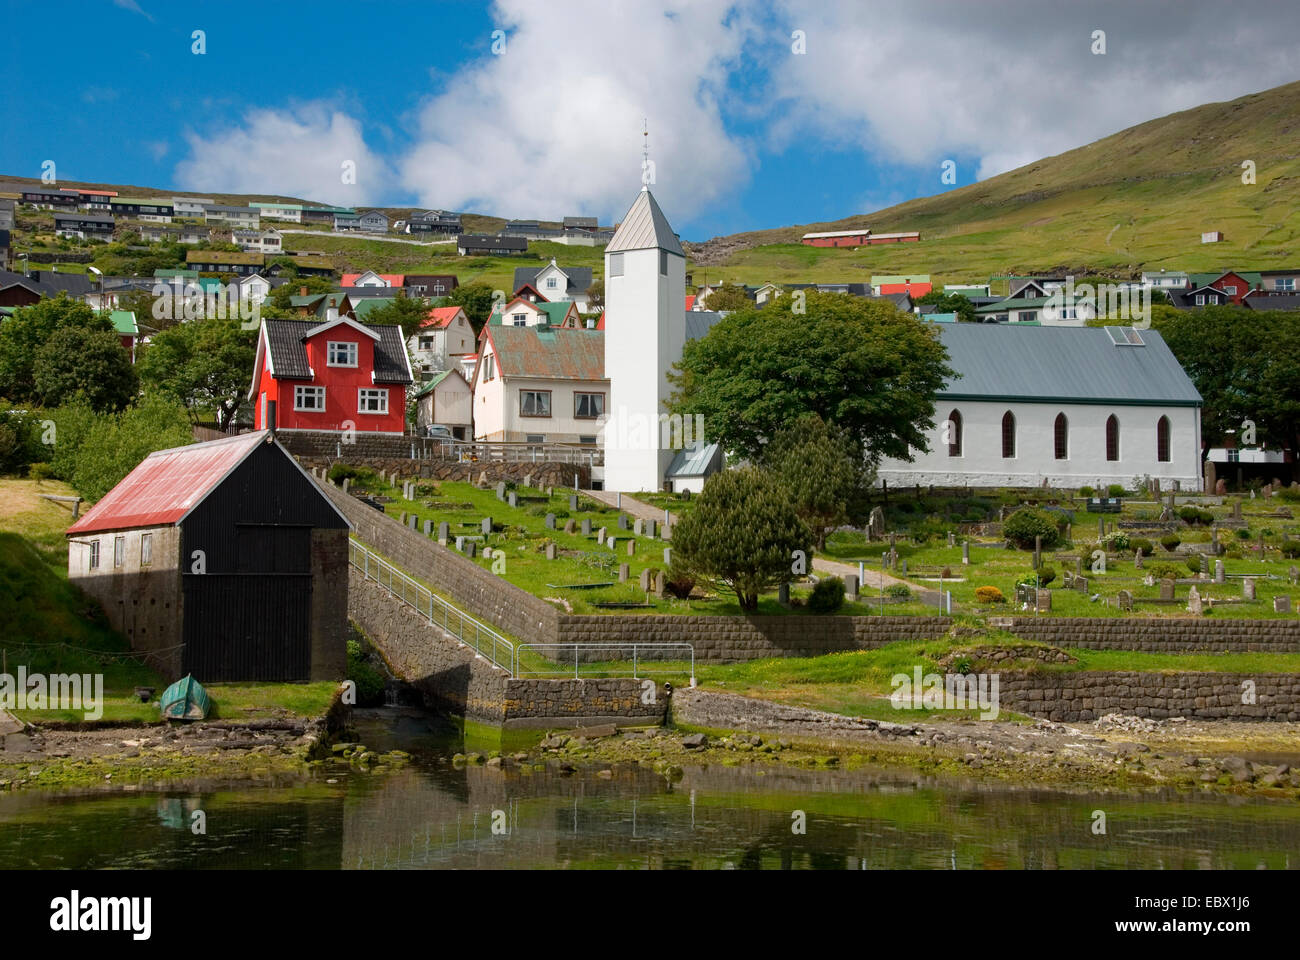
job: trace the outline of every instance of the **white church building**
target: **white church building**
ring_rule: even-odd
[[[1134,478],[1150,476],[1168,490],[1176,480],[1183,489],[1201,490],[1201,396],[1158,332],[1124,327],[1087,328],[961,323],[937,327],[956,377],[950,378],[936,397],[935,428],[928,452],[914,451],[914,461],[888,459],[881,461],[877,479],[892,485],[1040,486],[1131,485]]]

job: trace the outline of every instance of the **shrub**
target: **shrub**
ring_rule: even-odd
[[[383,703],[386,682],[384,677],[371,663],[359,640],[350,636],[347,641],[347,678],[356,684],[357,706],[375,706]]]
[[[1123,496],[1126,491],[1122,484],[1112,484],[1107,487],[1108,496],[1112,498],[1118,498]]]
[[[1100,545],[1110,551],[1122,551],[1127,549],[1131,546],[1128,534],[1122,531],[1115,531],[1102,538],[1099,542]]]
[[[1006,602],[1003,594],[996,586],[986,585],[977,588],[975,592],[975,598],[977,602],[985,604],[1000,604]]]
[[[912,595],[910,588],[903,584],[893,584],[885,589],[886,596],[897,598],[910,598]]]
[[[1188,569],[1193,573],[1201,573],[1201,554],[1197,554],[1188,557],[1185,562]]]
[[[688,599],[696,584],[695,576],[679,564],[673,563],[665,573],[665,584],[667,592],[675,598],[682,600]]]
[[[1043,548],[1053,546],[1060,542],[1060,534],[1056,518],[1049,512],[1034,508],[1026,507],[1018,510],[1009,517],[1004,524],[1003,531],[1008,540],[1021,549],[1031,549],[1034,545],[1036,537],[1040,537]]]
[[[1155,544],[1151,541],[1144,538],[1134,538],[1129,540],[1129,547],[1135,551],[1141,550],[1144,556],[1150,557],[1154,552]]]
[[[1179,518],[1189,525],[1207,525],[1213,522],[1213,515],[1211,511],[1202,509],[1192,506],[1185,506],[1178,511]]]
[[[1239,528],[1235,533],[1236,538],[1242,540],[1249,540],[1251,537],[1251,531],[1247,528]]]
[[[1094,488],[1089,485],[1084,485],[1079,488],[1078,492],[1080,497],[1091,498],[1094,494]]]
[[[1225,558],[1237,560],[1243,559],[1243,554],[1241,550],[1235,546],[1225,551]]]
[[[1300,503],[1300,485],[1293,483],[1291,486],[1279,489],[1273,495],[1286,502],[1295,503]]]
[[[1182,576],[1182,572],[1175,564],[1169,563],[1158,563],[1147,569],[1156,581],[1167,579],[1175,580]],[[1199,571],[1199,563],[1197,568]]]
[[[843,604],[845,596],[845,587],[841,578],[831,577],[819,580],[815,585],[809,597],[807,604],[811,612],[822,614],[829,614],[837,612]]]
[[[49,479],[53,476],[53,469],[51,464],[47,462],[38,462],[30,464],[28,472],[29,478],[38,482]]]
[[[1286,541],[1280,545],[1280,550],[1283,557],[1289,559],[1295,559],[1300,556],[1300,541]]]
[[[1176,534],[1170,533],[1161,537],[1159,542],[1164,549],[1169,552],[1174,552],[1181,543],[1181,538]]]

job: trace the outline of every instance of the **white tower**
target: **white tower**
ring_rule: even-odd
[[[670,389],[666,373],[680,359],[685,341],[685,252],[649,189],[644,186],[605,250],[605,374],[610,380],[610,407],[604,429],[605,489],[628,492],[660,490],[674,452],[660,427]]]

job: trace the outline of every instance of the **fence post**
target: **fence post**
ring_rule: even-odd
[[[638,671],[638,653],[637,646],[634,642],[633,647],[634,664],[633,662],[633,679],[638,679],[637,675]]]
[[[575,680],[579,678],[578,644],[573,644],[574,648],[575,670]]]

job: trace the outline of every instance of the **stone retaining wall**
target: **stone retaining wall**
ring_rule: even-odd
[[[1018,671],[999,673],[999,708],[1061,722],[1090,721],[1110,712],[1154,718],[1182,717],[1208,719],[1300,721],[1300,674],[1267,674],[1092,672]],[[1254,684],[1254,703],[1242,703],[1246,680]]]
[[[1109,618],[1091,617],[1017,617],[1004,620],[1009,631],[1023,638],[1056,646],[1166,653],[1187,652],[1258,652],[1289,653],[1300,652],[1300,620],[1172,617],[1150,617],[1130,616]]]
[[[359,455],[345,448],[343,458],[334,457],[333,453],[320,455],[300,454],[296,457],[305,469],[328,468],[336,462],[369,467],[386,474],[396,471],[403,477],[459,482],[476,483],[484,474],[490,483],[509,481],[520,483],[531,474],[534,488],[557,487],[571,488],[577,475],[579,486],[585,489],[590,486],[590,468],[584,464],[509,462],[478,462],[470,463],[433,459],[411,459],[404,457]]]
[[[553,726],[588,726],[603,722],[652,724],[664,721],[668,701],[661,686],[656,686],[652,703],[643,703],[646,681],[629,678],[548,680],[544,679],[509,679],[505,685],[504,722],[507,728],[527,727],[542,728]]]

